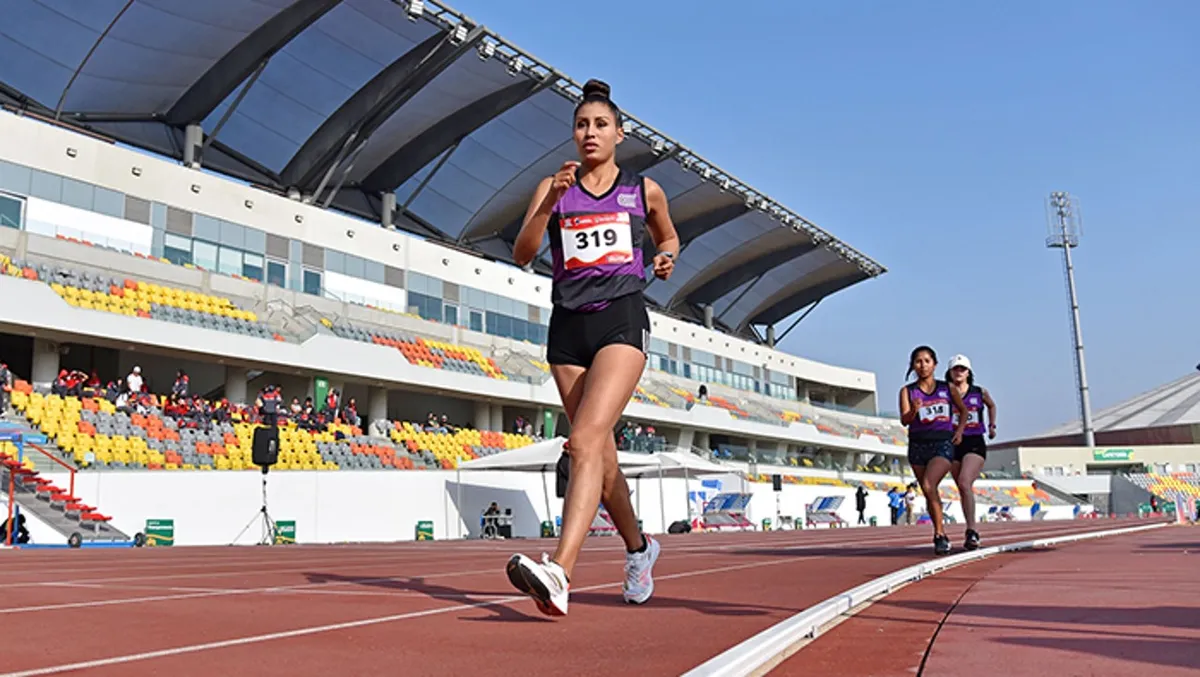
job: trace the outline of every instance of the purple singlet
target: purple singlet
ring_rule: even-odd
[[[907,386],[912,406],[917,409],[918,415],[909,425],[909,440],[925,440],[948,439],[953,435],[954,426],[952,422],[952,401],[948,383],[940,380],[936,382],[932,394],[925,394],[915,382]]]
[[[644,181],[640,175],[621,170],[612,187],[600,196],[591,195],[578,181],[557,201],[548,225],[553,265],[552,301],[555,306],[577,311],[590,312],[604,309],[611,300],[644,290],[646,278],[642,247],[646,232],[646,211]]]
[[[985,406],[982,388],[975,386],[969,386],[967,393],[962,397],[967,410],[967,424],[964,429],[964,436],[975,435],[984,435],[986,431],[983,422],[983,411]],[[952,428],[958,425],[958,412],[952,412]]]

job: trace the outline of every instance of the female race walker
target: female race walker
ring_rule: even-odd
[[[967,527],[964,544],[965,550],[976,550],[980,544],[980,537],[976,529],[975,501],[973,491],[973,486],[985,462],[987,453],[983,417],[983,411],[986,406],[988,422],[986,429],[988,437],[994,439],[996,434],[996,405],[986,389],[975,385],[973,371],[970,361],[966,356],[959,354],[951,358],[946,376],[946,380],[962,399],[967,410],[967,421],[961,442],[955,446],[951,473],[958,487]],[[956,414],[953,421],[957,426],[958,418]]]
[[[920,346],[911,352],[908,375],[916,373],[918,381],[905,385],[900,392],[901,423],[909,427],[908,460],[922,489],[934,529],[935,554],[944,555],[950,552],[950,542],[944,530],[942,505],[938,488],[942,479],[950,471],[954,455],[954,447],[960,443],[967,418],[967,410],[957,390],[934,377],[937,360],[935,351],[927,346]],[[952,423],[952,410],[958,414],[958,424]]]
[[[508,579],[519,590],[533,597],[543,614],[566,616],[571,574],[599,505],[603,503],[627,547],[623,596],[627,603],[642,604],[653,594],[652,569],[659,553],[659,543],[641,533],[630,499],[629,487],[618,465],[614,429],[644,369],[651,325],[642,295],[646,282],[643,242],[648,230],[655,245],[653,275],[665,281],[671,274],[680,247],[663,189],[650,179],[620,169],[615,162],[615,146],[624,139],[621,112],[611,100],[609,85],[592,79],[583,87],[583,99],[574,114],[574,138],[581,161],[569,161],[538,186],[514,245],[513,259],[522,266],[533,260],[548,231],[553,262],[552,311],[548,333],[547,359],[572,429],[565,448],[570,458],[570,476],[566,488],[561,536],[554,557],[543,556],[540,562],[517,553],[507,564]]]

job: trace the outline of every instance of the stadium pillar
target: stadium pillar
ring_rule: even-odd
[[[750,458],[756,462],[758,461],[757,452],[757,441],[753,439],[748,439],[747,444],[748,453]]]
[[[186,166],[195,168],[199,168],[201,160],[197,154],[203,143],[203,129],[198,123],[193,123],[185,126],[185,134],[183,152],[183,161]]]
[[[57,344],[44,339],[34,339],[33,346],[33,352],[30,377],[32,385],[49,387],[57,377],[60,367],[60,359],[59,348]]]
[[[711,304],[706,304],[703,309],[704,315],[704,326],[709,329],[712,329],[714,325],[713,312],[713,308]]]
[[[504,422],[504,414],[502,405],[494,404],[490,406],[490,419],[488,428],[489,430],[502,432],[505,431]]]
[[[374,430],[374,423],[377,421],[386,421],[388,417],[389,395],[387,389],[383,387],[371,387],[368,391],[367,416],[366,415],[368,425],[362,427]]]
[[[396,207],[396,196],[394,192],[389,191],[381,194],[381,225],[385,228],[389,229],[393,228],[393,220]]]
[[[693,446],[707,451],[711,451],[710,442],[710,437],[708,431],[695,431],[694,434],[692,444]]]
[[[481,430],[491,430],[491,409],[489,403],[485,402],[477,401],[474,404],[474,418],[473,423],[476,429]]]
[[[677,447],[685,451],[690,451],[691,447],[693,446],[696,434],[696,430],[689,428],[681,428]]]
[[[766,341],[769,348],[774,348],[776,343],[776,334],[774,325],[768,325],[766,332]]]
[[[226,366],[225,371],[225,396],[232,404],[246,404],[248,385],[246,375],[246,369],[240,367],[230,366]]]

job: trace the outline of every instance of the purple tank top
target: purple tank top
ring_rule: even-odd
[[[548,225],[553,268],[552,301],[555,306],[586,312],[601,310],[613,299],[644,291],[646,278],[642,247],[646,232],[646,213],[644,181],[640,175],[621,170],[612,187],[602,195],[591,195],[578,181],[557,201]]]
[[[907,386],[912,404],[919,414],[909,425],[909,440],[923,440],[946,439],[953,435],[954,426],[952,422],[952,401],[948,383],[936,380],[932,394],[926,394],[914,383]]]
[[[964,404],[968,412],[967,424],[964,429],[964,435],[983,435],[985,431],[983,420],[983,410],[985,406],[982,389],[976,386],[970,386],[967,392],[963,397]],[[958,426],[958,412],[952,412],[952,426]]]

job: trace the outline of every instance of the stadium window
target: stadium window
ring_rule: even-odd
[[[21,229],[22,225],[23,201],[15,197],[4,194],[0,194],[0,227],[6,227],[16,229]]]
[[[471,331],[479,332],[483,333],[483,313],[479,311],[471,310],[469,314],[469,327]]]
[[[218,263],[218,247],[210,243],[198,240],[193,240],[192,255],[194,265],[205,270],[216,270]]]
[[[163,257],[175,265],[186,265],[192,263],[192,243],[190,239],[169,233],[164,233],[164,242]]]
[[[267,283],[283,288],[287,287],[286,286],[287,268],[285,263],[272,260],[268,260],[266,268],[267,278]]]
[[[312,295],[321,295],[322,287],[322,278],[321,273],[311,270],[303,270],[303,292]]]
[[[125,194],[98,186],[95,186],[92,210],[98,213],[118,218],[126,218],[126,198]]]
[[[243,254],[240,250],[224,247],[220,247],[219,251],[218,266],[218,272],[224,275],[240,275],[244,267]]]
[[[243,258],[243,264],[241,274],[244,277],[258,281],[263,281],[263,271],[264,260],[262,256],[246,253]]]
[[[445,305],[443,309],[443,314],[445,323],[451,325],[458,325],[458,307],[451,305]]]
[[[505,338],[512,338],[512,318],[502,314],[497,314],[496,327],[497,329],[496,334]]]
[[[76,208],[91,211],[94,203],[94,187],[90,184],[69,178],[61,178],[61,203]]]

